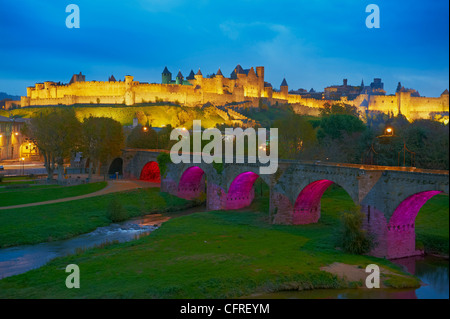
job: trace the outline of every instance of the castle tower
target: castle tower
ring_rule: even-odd
[[[128,75],[126,76],[125,77],[125,82],[126,90],[124,98],[125,98],[125,103],[127,106],[134,105],[135,103],[135,93],[133,90],[133,76]]]
[[[167,66],[166,66],[162,73],[162,84],[170,84],[172,80],[172,74],[167,68]]]
[[[203,78],[201,70],[199,69],[195,76],[195,79],[199,80]]]
[[[280,91],[284,98],[285,96],[286,100],[288,96],[288,85],[286,79],[284,78],[280,86]]]
[[[224,77],[220,69],[220,67],[217,72],[215,77],[216,81],[216,85],[217,91],[218,94],[222,94],[224,93],[223,88],[223,81]]]
[[[237,79],[241,77],[245,76],[245,73],[242,67],[241,67],[239,63],[234,69],[230,76],[230,79]]]
[[[264,86],[264,67],[260,66],[256,67],[256,72],[258,79],[258,96],[262,97],[262,91],[263,93],[265,89]]]
[[[183,84],[183,80],[184,78],[181,72],[182,71],[179,71],[176,77],[176,84],[182,85]]]
[[[191,70],[188,77],[186,77],[186,80],[195,80],[195,74],[193,70]]]

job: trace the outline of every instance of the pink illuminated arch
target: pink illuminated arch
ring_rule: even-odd
[[[143,168],[140,175],[140,180],[143,180],[151,182],[160,183],[161,179],[159,167],[158,163],[154,161],[151,161],[146,164]]]
[[[396,209],[391,217],[388,225],[388,229],[397,228],[395,229],[406,228],[414,228],[415,219],[418,213],[421,208],[429,199],[438,194],[443,193],[440,191],[424,191],[410,196],[400,203],[400,204]]]
[[[320,202],[322,197],[324,193],[330,185],[335,182],[328,180],[318,180],[306,186],[300,193],[297,198],[294,206],[293,219],[293,224],[304,224],[315,223],[319,221],[320,215]]]
[[[240,174],[234,179],[229,188],[227,198],[227,209],[239,209],[250,205],[254,198],[254,191],[253,186],[259,175],[255,173],[251,172],[245,172]]]
[[[205,173],[200,167],[194,166],[190,167],[184,171],[180,179],[178,187],[178,196],[183,198],[190,199],[195,198],[200,195],[203,190],[204,192],[205,186],[203,177]]]

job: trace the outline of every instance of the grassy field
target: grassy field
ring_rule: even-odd
[[[114,197],[118,199],[127,211],[130,218],[148,213],[180,209],[192,205],[189,201],[159,192],[159,189],[152,188],[104,195],[80,200],[40,206],[5,210],[0,211],[0,247],[30,244],[68,238],[92,231],[98,227],[107,225],[111,223],[107,216],[108,205]]]
[[[437,253],[449,256],[449,195],[437,195],[430,199],[422,208],[419,212],[416,218],[416,241],[419,246],[423,246],[426,252],[433,253]]]
[[[197,213],[172,219],[148,236],[135,241],[87,250],[78,254],[53,260],[44,267],[16,276],[0,280],[0,298],[230,298],[280,290],[354,287],[363,283],[350,283],[324,271],[320,271],[320,267],[336,262],[364,266],[371,263],[377,263],[397,274],[390,277],[382,277],[382,281],[394,283],[400,286],[418,286],[418,281],[412,277],[400,277],[400,269],[386,260],[371,257],[346,254],[334,248],[335,233],[339,222],[339,212],[353,205],[347,194],[340,189],[333,188],[326,192],[322,201],[322,216],[318,224],[290,226],[268,224],[267,200],[257,199],[251,208],[258,211],[221,211]],[[81,289],[67,289],[64,284],[66,278],[65,267],[73,263],[78,264],[81,272]]]
[[[107,183],[105,182],[99,182],[93,183],[72,186],[57,186],[42,188],[35,188],[39,186],[30,187],[23,189],[0,189],[0,207],[10,206],[24,204],[39,202],[64,198],[84,195],[98,191],[106,187]]]

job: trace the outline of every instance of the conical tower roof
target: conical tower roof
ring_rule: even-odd
[[[183,76],[181,72],[182,71],[179,71],[176,77],[179,78],[183,78]]]
[[[200,69],[199,69],[196,75],[202,75],[202,73]]]
[[[186,79],[190,80],[194,80],[195,78],[195,74],[193,70],[191,70],[188,77]]]
[[[167,66],[166,66],[163,71],[162,74],[171,74],[171,73],[167,68]]]
[[[219,68],[216,74],[217,75],[223,76],[222,72],[221,72],[220,68]]]
[[[283,87],[284,86],[288,86],[286,79],[284,78],[280,86]]]

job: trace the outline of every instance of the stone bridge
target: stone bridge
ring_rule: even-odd
[[[338,184],[349,194],[355,204],[361,206],[361,211],[365,214],[364,227],[375,236],[378,246],[371,252],[374,256],[392,258],[411,256],[419,253],[415,248],[415,219],[420,209],[428,199],[440,193],[449,194],[449,178],[448,171],[439,171],[400,167],[392,167],[312,162],[286,161],[280,160],[277,173],[270,175],[259,175],[260,164],[246,163],[239,164],[235,163],[219,165],[217,170],[210,164],[201,163],[179,164],[169,164],[165,173],[161,178],[161,190],[182,198],[193,199],[205,194],[207,210],[230,210],[243,208],[250,205],[255,195],[255,182],[259,177],[266,182],[270,190],[270,211],[274,224],[307,224],[319,222],[320,217],[320,201],[323,194],[331,184]],[[124,178],[153,178],[160,173],[156,162],[159,150],[124,149],[122,158]]]

